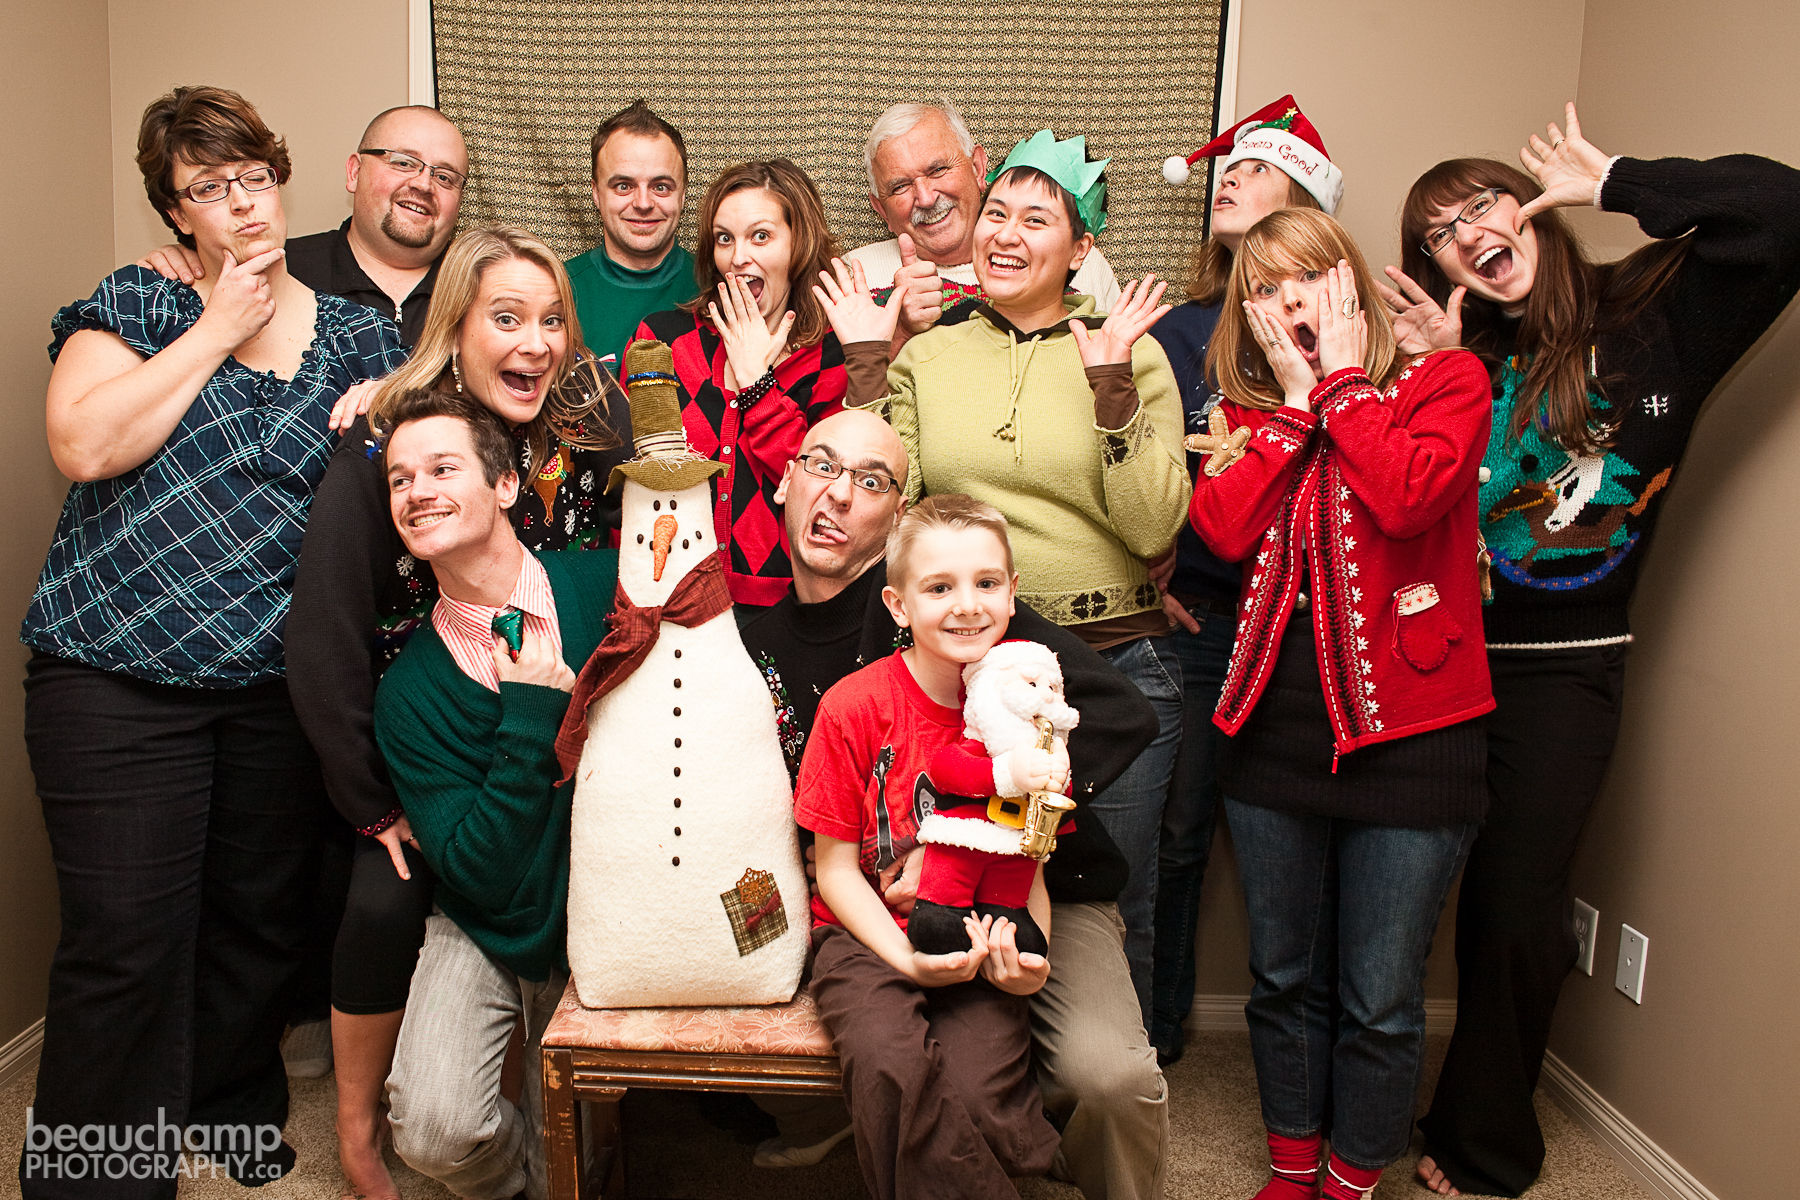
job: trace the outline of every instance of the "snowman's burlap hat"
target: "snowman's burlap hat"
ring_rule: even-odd
[[[624,363],[636,457],[612,469],[606,490],[611,493],[626,478],[656,491],[681,491],[726,471],[724,465],[690,450],[682,427],[678,381],[674,373],[672,349],[666,344],[653,339],[636,339],[627,347]]]

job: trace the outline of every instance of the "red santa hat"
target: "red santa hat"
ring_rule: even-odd
[[[1163,175],[1171,184],[1182,185],[1190,179],[1190,166],[1202,158],[1223,156],[1221,172],[1240,160],[1253,159],[1268,162],[1290,176],[1311,194],[1327,214],[1334,214],[1343,194],[1343,173],[1331,160],[1315,127],[1300,111],[1291,93],[1250,115],[1188,157],[1172,156],[1163,162]]]

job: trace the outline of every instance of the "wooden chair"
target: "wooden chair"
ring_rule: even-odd
[[[550,1200],[624,1200],[627,1194],[620,1102],[630,1088],[823,1095],[842,1094],[840,1067],[809,991],[804,987],[788,1004],[737,1008],[661,1008],[592,1010],[581,1007],[571,981],[541,1041],[545,1148]],[[590,1125],[594,1146],[586,1147],[579,1102],[594,1105]]]

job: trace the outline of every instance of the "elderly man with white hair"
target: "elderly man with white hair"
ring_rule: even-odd
[[[975,231],[988,168],[987,156],[951,103],[902,102],[890,106],[875,121],[865,147],[865,165],[870,183],[872,208],[896,237],[856,249],[844,257],[862,267],[869,286],[883,304],[899,279],[910,279],[901,324],[909,336],[935,325],[947,311],[968,300],[984,298],[973,269]],[[1089,254],[1070,284],[1071,292],[1094,296],[1097,312],[1109,313],[1119,300],[1120,288],[1112,268],[1098,248]]]

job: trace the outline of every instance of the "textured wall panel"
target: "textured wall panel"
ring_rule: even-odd
[[[1048,125],[1061,138],[1084,132],[1095,157],[1112,156],[1110,216],[1099,243],[1123,279],[1149,270],[1180,275],[1203,230],[1204,190],[1197,181],[1177,190],[1161,180],[1161,160],[1196,148],[1210,129],[1223,17],[1219,0],[1038,0],[979,10],[846,0],[758,3],[688,0],[602,4],[580,0],[436,0],[433,7],[439,105],[467,136],[474,166],[463,220],[506,220],[526,225],[567,255],[597,244],[601,226],[591,200],[588,143],[597,122],[640,96],[684,131],[693,178],[681,242],[694,246],[693,213],[702,189],[718,171],[740,160],[788,155],[814,176],[839,239],[849,248],[889,236],[869,210],[861,147],[874,117],[893,101],[948,96],[957,103],[975,136],[997,160],[1019,138]]]

